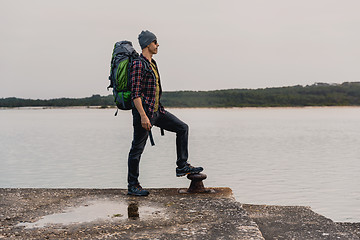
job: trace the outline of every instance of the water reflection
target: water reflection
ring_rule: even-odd
[[[128,206],[128,218],[131,219],[135,220],[139,218],[139,208],[137,203],[130,203]]]
[[[139,207],[139,202],[132,202],[128,203],[120,201],[100,200],[87,202],[80,206],[65,209],[64,212],[44,216],[39,220],[33,223],[27,222],[20,223],[16,226],[24,226],[26,229],[39,228],[45,227],[51,225],[64,225],[84,223],[96,221],[122,221],[128,219],[135,220],[140,219],[141,214],[142,219],[153,218],[160,218],[165,216],[163,209],[155,207],[142,205]]]

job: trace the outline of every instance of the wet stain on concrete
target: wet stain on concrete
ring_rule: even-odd
[[[24,226],[26,229],[41,228],[53,225],[64,225],[85,223],[107,221],[117,222],[116,221],[129,219],[134,220],[138,219],[165,218],[165,209],[152,207],[144,205],[139,206],[139,202],[133,202],[127,203],[123,201],[105,200],[94,200],[86,202],[79,206],[67,208],[62,212],[44,216],[39,220],[35,222],[25,222],[15,225],[18,227]]]

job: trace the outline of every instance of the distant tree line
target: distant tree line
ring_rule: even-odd
[[[311,85],[303,86],[297,85],[297,86],[273,88],[255,89],[233,89],[209,91],[183,91],[163,92],[161,102],[167,107],[279,107],[302,106],[360,106],[360,82],[346,82],[341,84],[336,84],[318,83]],[[113,95],[104,96],[95,95],[85,98],[64,98],[45,100],[22,99],[13,97],[11,98],[0,98],[0,107],[56,107],[79,106],[91,106],[114,107]]]
[[[337,84],[317,83],[313,85],[303,86],[298,85],[296,86],[275,88],[255,89],[236,89],[209,91],[188,91],[164,92],[162,101],[165,106],[178,107],[270,107],[305,106],[337,106],[360,105],[360,82],[347,83]]]
[[[59,107],[82,106],[110,106],[114,105],[113,100],[113,95],[106,96],[94,95],[93,96],[84,98],[62,98],[46,100],[36,99],[38,100],[28,99],[24,99],[12,97],[8,98],[0,98],[0,107]]]

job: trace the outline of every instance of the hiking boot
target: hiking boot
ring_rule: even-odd
[[[199,173],[203,171],[203,168],[201,167],[194,167],[187,163],[186,164],[183,168],[181,168],[177,167],[176,170],[176,176],[179,177],[184,176],[188,174],[192,174]]]
[[[136,184],[138,185],[129,186],[128,189],[128,195],[141,196],[145,196],[149,195],[149,191],[143,189],[140,185],[141,184]]]

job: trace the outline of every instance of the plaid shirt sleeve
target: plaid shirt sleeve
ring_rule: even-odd
[[[130,75],[131,91],[131,95],[132,99],[134,99],[142,96],[142,86],[141,82],[142,76],[142,62],[139,60],[135,60],[133,63],[132,70],[131,68]]]
[[[155,74],[150,70],[146,70],[145,65],[147,60],[142,56],[139,57],[142,59],[136,59],[133,63],[130,72],[131,96],[132,100],[139,97],[142,97],[143,106],[146,112],[151,114],[152,117],[154,110],[155,106],[156,88],[156,81]],[[159,101],[159,108],[160,112],[164,113],[165,111],[163,107]],[[160,80],[159,78],[160,92],[161,94],[161,87]],[[159,100],[160,102],[160,95]]]

